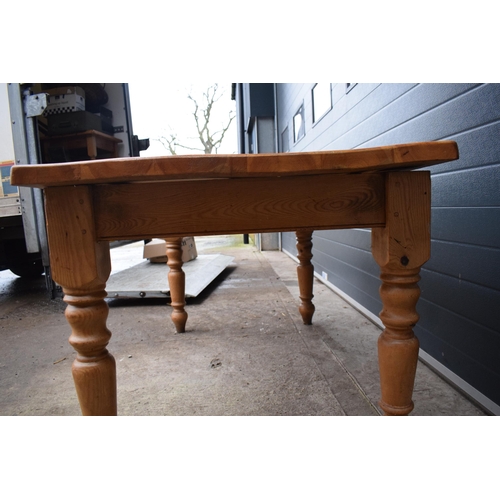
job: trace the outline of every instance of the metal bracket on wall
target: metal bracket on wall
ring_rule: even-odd
[[[42,115],[47,107],[47,94],[41,93],[39,94],[25,95],[25,104],[24,108],[27,118],[31,118]]]

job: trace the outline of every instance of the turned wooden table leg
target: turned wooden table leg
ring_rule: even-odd
[[[185,332],[185,326],[187,321],[188,315],[185,309],[185,274],[182,268],[183,263],[182,258],[182,238],[166,238],[166,245],[167,263],[169,267],[168,277],[171,297],[171,305],[173,309],[171,317],[176,329],[177,334]]]
[[[116,374],[115,361],[106,348],[112,333],[106,328],[106,321],[108,314],[108,306],[104,300],[106,293],[102,285],[92,290],[79,290],[63,288],[65,294],[64,301],[68,304],[65,315],[72,329],[69,341],[77,352],[77,356],[72,367],[73,376],[78,397],[83,415],[117,415]]]
[[[78,397],[83,415],[117,415],[116,370],[115,361],[106,348],[111,335],[106,326],[108,307],[105,301],[105,285],[111,269],[109,247],[109,242],[96,242],[91,193],[89,186],[52,187],[46,189],[46,205],[47,231],[51,252],[50,256],[52,273],[54,281],[61,285],[65,294],[64,301],[68,304],[65,314],[72,330],[70,342],[77,352],[72,371]]]
[[[297,245],[299,264],[297,270],[299,289],[299,295],[301,302],[299,309],[304,324],[308,325],[312,324],[312,318],[316,308],[312,302],[313,293],[314,268],[311,262],[312,256],[312,230],[296,230]]]
[[[86,140],[87,144],[87,150],[89,158],[93,160],[98,158],[97,157],[97,145],[95,137],[91,136],[88,136]]]
[[[412,395],[418,360],[419,343],[412,330],[419,318],[415,308],[420,294],[419,288],[417,284],[419,280],[419,269],[411,269],[405,272],[388,268],[382,268],[380,294],[382,299],[383,307],[380,317],[385,327],[378,341],[378,349],[380,372],[381,394],[380,406],[386,415],[408,415],[414,407]]]
[[[415,308],[421,291],[418,286],[420,267],[430,256],[430,179],[429,172],[397,172],[386,174],[386,227],[372,229],[372,253],[381,268],[381,284],[380,291],[383,307],[380,317],[385,327],[378,342],[381,395],[380,406],[386,415],[408,415],[413,409],[412,395],[418,359],[419,343],[412,330],[419,318]]]

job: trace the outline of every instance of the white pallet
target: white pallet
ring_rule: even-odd
[[[167,264],[155,263],[145,261],[126,269],[112,274],[108,281],[106,289],[109,298],[123,298],[127,297],[156,298],[169,296],[168,273],[169,269]],[[183,264],[183,268],[186,278],[185,297],[197,297],[235,258],[219,254],[209,254],[207,255],[200,255],[195,259]]]

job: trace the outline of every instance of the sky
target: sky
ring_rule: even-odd
[[[172,133],[176,133],[180,143],[193,147],[202,147],[197,135],[193,113],[195,108],[194,104],[188,97],[189,93],[198,101],[201,107],[204,101],[203,94],[213,83],[164,83],[153,88],[150,82],[129,82],[130,102],[134,134],[140,139],[150,138],[150,145],[147,150],[141,152],[141,156],[162,156],[171,154],[157,139],[162,136],[168,136]],[[214,105],[211,121],[211,131],[220,131],[227,122],[230,111],[235,111],[235,101],[231,100],[231,83],[219,83],[218,95],[223,95]],[[237,153],[236,120],[233,120],[221,146],[217,152],[223,154]],[[177,154],[203,154],[203,151],[195,151],[183,150],[179,148]]]

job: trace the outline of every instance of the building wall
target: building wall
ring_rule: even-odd
[[[460,386],[493,412],[497,412],[500,402],[500,84],[331,84],[332,108],[313,123],[312,84],[276,84],[277,131],[280,151],[300,151],[349,149],[430,140],[456,140],[460,154],[459,160],[430,168],[432,176],[432,259],[422,268],[420,287],[422,292],[418,307],[421,318],[415,330],[426,357],[441,371],[453,373]],[[318,274],[374,315],[378,315],[381,308],[379,293],[379,270],[370,253],[370,230],[316,231],[313,242],[313,263]],[[303,106],[304,134],[298,141],[294,140],[294,114]],[[283,249],[292,255],[296,254],[294,234],[282,234]]]

